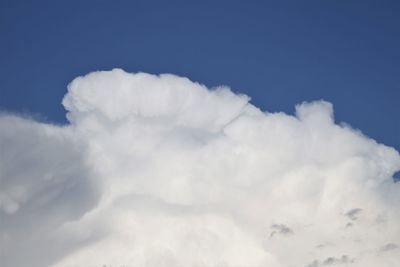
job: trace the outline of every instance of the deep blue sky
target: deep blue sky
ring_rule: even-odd
[[[131,72],[172,73],[185,76],[210,86],[223,84],[232,87],[234,91],[245,93],[252,97],[252,102],[264,110],[293,112],[295,104],[307,100],[324,99],[333,103],[337,121],[344,121],[380,142],[393,146],[400,150],[400,1],[238,1],[87,1],[32,1],[0,0],[0,110],[32,114],[53,122],[65,123],[65,112],[60,103],[68,84],[74,77],[96,70],[106,70],[119,67]]]

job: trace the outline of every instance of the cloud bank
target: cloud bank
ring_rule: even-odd
[[[400,183],[394,183],[393,174],[400,169],[400,156],[396,150],[378,143],[346,125],[335,124],[332,104],[322,101],[298,104],[295,115],[263,112],[251,104],[247,96],[234,94],[226,87],[209,89],[188,79],[172,75],[132,74],[116,69],[110,71],[94,72],[72,81],[63,102],[70,123],[65,126],[55,126],[8,114],[0,115],[0,259],[5,267],[31,266],[72,267],[123,266],[186,267],[191,266],[298,267],[351,266],[357,267],[400,266]]]

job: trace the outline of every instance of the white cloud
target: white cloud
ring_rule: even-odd
[[[400,266],[400,183],[394,183],[392,176],[400,167],[400,156],[394,149],[380,144],[347,126],[335,125],[332,104],[322,101],[296,105],[296,116],[279,113],[265,113],[250,104],[247,96],[235,94],[225,87],[210,90],[200,84],[172,75],[130,74],[117,69],[107,72],[95,72],[76,79],[70,84],[63,102],[71,125],[58,127],[8,115],[0,116],[0,249],[1,257],[7,266],[49,266],[58,267],[77,266],[259,266],[280,267],[359,266]]]

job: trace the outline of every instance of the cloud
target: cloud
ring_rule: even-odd
[[[58,257],[64,256],[65,252],[72,248],[75,241],[70,238],[73,236],[62,236],[57,228],[62,226],[65,222],[78,219],[96,204],[99,193],[96,186],[92,180],[94,173],[86,163],[85,155],[82,151],[82,147],[69,128],[56,127],[9,115],[2,114],[0,118],[0,256],[2,266],[46,266]]]
[[[237,266],[301,267],[312,266],[400,266],[400,220],[400,183],[394,183],[393,174],[400,169],[400,156],[396,150],[378,143],[348,126],[335,123],[332,104],[322,101],[298,104],[295,115],[263,112],[251,104],[247,96],[234,94],[226,87],[209,89],[188,79],[168,74],[158,76],[142,73],[130,74],[118,69],[94,73],[73,80],[63,101],[70,123],[66,126],[49,125],[13,115],[0,116],[0,254],[7,266],[50,266],[54,267],[89,266]]]

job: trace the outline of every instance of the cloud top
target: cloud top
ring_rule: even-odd
[[[164,74],[157,76],[145,73],[129,74],[120,69],[114,69],[110,71],[104,71],[91,73],[83,77],[76,78],[68,87],[68,92],[63,101],[63,105],[69,112],[67,116],[71,122],[87,114],[96,115],[112,121],[119,120],[130,117],[158,120],[166,120],[170,123],[196,128],[206,128],[210,130],[216,130],[228,123],[240,113],[247,104],[249,99],[244,95],[235,95],[226,87],[219,87],[210,92],[204,85],[192,82],[188,79],[169,74]]]

